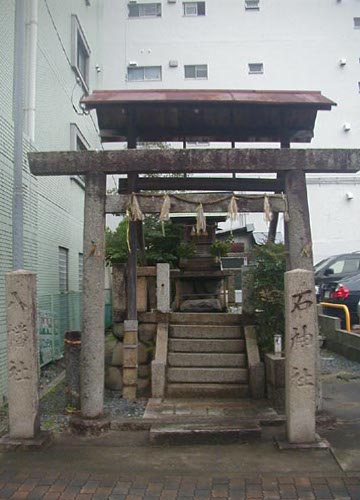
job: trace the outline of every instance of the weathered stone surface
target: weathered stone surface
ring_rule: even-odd
[[[170,311],[170,268],[169,264],[159,263],[157,266],[157,310],[165,313]]]
[[[170,338],[169,341],[169,350],[173,352],[191,352],[195,353],[206,352],[232,353],[236,352],[239,353],[244,351],[244,340],[240,339],[238,340],[234,339],[224,340],[210,339],[212,340],[194,339],[178,339]]]
[[[137,385],[137,367],[123,367],[123,382],[124,386],[128,386]]]
[[[123,350],[123,366],[126,367],[136,367],[138,363],[138,349],[135,347],[129,347],[125,346]]]
[[[249,372],[249,386],[251,394],[254,399],[261,399],[264,397],[265,389],[265,369],[264,364],[260,361],[260,357],[255,327],[252,325],[244,327],[246,347],[247,356]]]
[[[167,370],[167,379],[169,382],[204,383],[248,383],[248,370],[243,368],[208,368],[200,367],[202,368],[176,367],[169,367]]]
[[[126,264],[113,264],[112,269],[112,288],[113,292],[112,294],[113,306],[113,310],[120,312],[125,312],[127,307],[126,294]]]
[[[242,285],[242,312],[246,314],[254,314],[254,309],[252,296],[253,292],[253,275],[252,271],[251,266],[243,266],[241,271],[242,271],[241,279]]]
[[[138,363],[141,364],[146,364],[148,363],[149,355],[149,347],[139,342],[138,349]]]
[[[139,365],[138,368],[138,377],[142,379],[146,378],[146,379],[150,378],[151,372],[150,365],[148,364],[146,365]]]
[[[109,366],[111,367],[107,367],[105,377],[105,386],[107,389],[120,391],[122,388],[122,373],[120,368]]]
[[[123,340],[124,334],[124,327],[123,322],[119,323],[114,323],[113,326],[113,335],[120,340]]]
[[[266,377],[267,383],[271,384],[274,387],[285,388],[285,357],[279,357],[273,354],[267,353],[265,357]]]
[[[80,365],[81,343],[81,331],[65,331],[64,346],[64,356],[66,371],[66,384],[65,388],[66,400],[66,405],[77,410],[80,410]]]
[[[147,278],[145,277],[137,277],[137,311],[140,312],[146,312],[147,310]]]
[[[217,299],[197,299],[195,300],[187,300],[181,303],[180,307],[180,311],[185,312],[222,312],[221,302]]]
[[[128,386],[124,386],[123,389],[122,393],[123,399],[129,400],[133,400],[136,399],[137,393],[137,385],[126,385]]]
[[[290,443],[311,443],[315,441],[316,379],[316,354],[318,346],[316,315],[316,303],[313,272],[301,269],[285,272],[285,321],[286,325],[285,346],[285,378],[287,433],[287,437]]]
[[[129,331],[124,331],[123,343],[129,345],[136,345],[138,340],[137,337],[137,333],[136,331],[132,331],[128,332]]]
[[[107,365],[111,365],[112,363],[113,352],[115,348],[118,343],[118,341],[115,337],[111,335],[107,335],[105,339],[105,364]]]
[[[104,386],[104,376],[105,312],[104,282],[105,278],[105,213],[106,175],[102,173],[92,173],[86,175],[85,190],[84,231],[84,259],[83,282],[83,295],[82,299],[83,307],[82,345],[81,354],[81,410],[83,418],[97,418],[103,414]]]
[[[9,419],[9,439],[34,439],[40,432],[39,406],[39,392],[37,335],[36,326],[36,274],[21,270],[6,274],[6,310],[8,341],[8,397]]]
[[[147,377],[147,379],[143,378],[143,379],[138,378],[137,382],[137,386],[139,391],[143,391],[149,387],[150,387],[150,381]]]
[[[114,366],[122,366],[124,361],[123,350],[123,343],[118,341],[114,348],[112,354],[111,365]]]
[[[149,341],[153,340],[156,334],[156,324],[148,323],[142,323],[140,324],[139,325],[139,340],[143,342]]]
[[[157,362],[155,358],[151,365],[151,372],[152,394],[152,398],[163,398],[165,394],[165,382],[166,368],[166,364],[162,362]]]

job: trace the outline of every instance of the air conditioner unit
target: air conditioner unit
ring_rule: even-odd
[[[169,63],[169,67],[174,68],[178,67],[178,61],[176,60],[170,60]]]
[[[128,66],[130,67],[134,67],[138,66],[138,63],[135,61],[129,61]]]

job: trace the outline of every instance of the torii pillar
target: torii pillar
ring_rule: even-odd
[[[86,175],[85,186],[84,233],[83,296],[83,321],[81,355],[81,414],[84,419],[94,419],[99,418],[103,415],[104,393],[104,359],[105,337],[105,322],[104,318],[105,300],[104,289],[105,271],[105,211],[106,189],[106,173],[92,173]]]

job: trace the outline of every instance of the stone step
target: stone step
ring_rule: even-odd
[[[244,337],[243,330],[240,326],[218,325],[195,325],[170,325],[169,333],[169,337],[174,338],[188,338],[211,339],[238,339]]]
[[[242,314],[226,313],[184,313],[178,312],[176,313],[170,313],[169,318],[170,324],[183,324],[192,325],[196,324],[213,325],[238,325],[238,326],[242,324]]]
[[[221,383],[225,384],[230,383],[248,383],[248,370],[245,368],[205,368],[183,367],[179,368],[169,367],[167,370],[167,381],[175,383]]]
[[[246,368],[247,366],[246,354],[218,353],[168,353],[168,365],[175,367],[231,367]]]
[[[217,398],[221,399],[230,398],[248,398],[250,395],[248,384],[225,384],[215,383],[211,384],[191,383],[168,383],[166,389],[166,396],[172,398],[195,398],[199,399],[204,398]]]
[[[173,339],[169,339],[169,352],[186,352],[197,353],[208,352],[227,353],[240,353],[244,352],[245,345],[244,340],[240,339],[219,340],[215,339],[210,340],[204,339]]]
[[[261,438],[261,428],[258,422],[254,421],[248,421],[239,423],[235,422],[233,424],[199,423],[175,424],[156,424],[151,427],[149,435],[150,443],[159,445],[168,444],[213,444],[242,443],[255,440]]]

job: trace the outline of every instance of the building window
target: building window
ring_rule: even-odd
[[[184,16],[204,16],[205,14],[205,2],[184,2],[183,5]]]
[[[132,3],[132,2],[128,4],[129,16],[130,18],[149,17],[161,17],[161,3]]]
[[[72,15],[72,66],[84,89],[87,93],[89,90],[89,72],[90,50],[89,46],[86,40],[85,36],[78,19],[76,15]]]
[[[185,78],[188,79],[207,79],[208,77],[208,67],[205,63],[200,65],[186,65],[184,66],[185,74]]]
[[[260,10],[260,0],[245,0],[245,10]]]
[[[69,288],[68,277],[68,253],[69,253],[68,249],[67,249],[63,247],[59,247],[59,291],[60,293],[64,293],[68,292]]]
[[[83,255],[84,254],[80,253],[78,255],[78,269],[79,287],[79,291],[82,291],[83,285]]]
[[[264,72],[264,67],[263,63],[249,63],[248,66],[249,70],[249,74],[263,74]]]
[[[161,66],[146,66],[142,67],[128,67],[127,72],[127,77],[128,81],[161,81],[162,76]]]
[[[354,20],[354,28],[356,29],[360,29],[360,17],[355,17]]]
[[[70,123],[70,149],[73,151],[85,151],[90,149],[90,146],[78,127],[76,123]],[[71,179],[78,183],[83,189],[85,186],[85,176],[81,175],[71,176]]]

